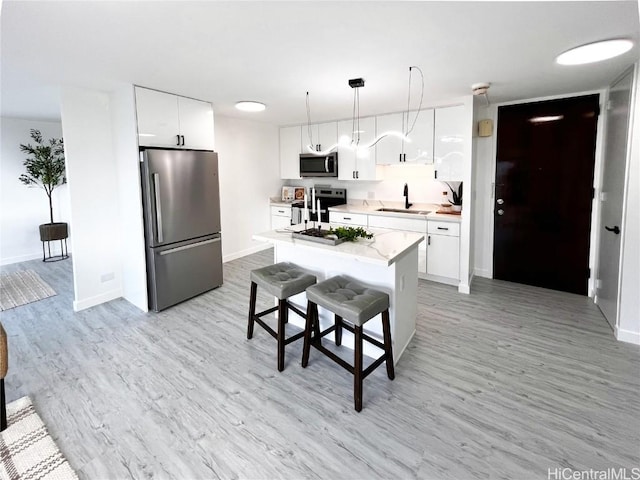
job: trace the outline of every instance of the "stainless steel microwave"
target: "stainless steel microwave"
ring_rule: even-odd
[[[306,154],[300,154],[300,177],[338,177],[338,156],[337,151],[326,155]]]

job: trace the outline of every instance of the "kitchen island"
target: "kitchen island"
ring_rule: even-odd
[[[274,244],[274,263],[286,261],[294,263],[316,275],[319,282],[331,277],[342,274],[358,280],[371,287],[388,293],[390,298],[390,319],[394,358],[394,364],[398,361],[415,333],[417,311],[418,263],[418,245],[425,239],[422,234],[382,229],[366,229],[375,236],[369,240],[360,238],[355,242],[346,242],[334,246],[292,237],[292,231],[305,229],[302,224],[282,230],[274,230],[252,236],[256,240],[268,242]],[[364,330],[373,337],[382,340],[382,327],[380,317],[366,323]],[[321,308],[319,312],[322,330],[333,324],[333,314]],[[290,298],[291,302],[305,310],[306,306],[306,295],[300,294]],[[375,358],[381,354],[379,349],[365,342],[364,354]],[[342,345],[353,349],[353,335],[345,330],[343,334]],[[304,329],[304,319],[292,314],[289,318],[289,322]],[[329,230],[330,224],[321,224],[322,229]],[[331,334],[325,337],[326,342],[334,339]]]

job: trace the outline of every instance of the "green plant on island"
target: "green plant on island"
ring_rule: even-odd
[[[54,224],[53,217],[52,194],[55,188],[66,183],[65,163],[63,139],[59,139],[53,138],[48,141],[48,144],[44,142],[41,132],[35,129],[31,129],[29,134],[37,145],[25,144],[20,144],[20,150],[29,155],[23,163],[27,173],[20,175],[19,180],[24,184],[28,186],[36,186],[44,189],[49,201],[50,222]]]
[[[329,234],[336,235],[339,239],[343,239],[346,241],[356,241],[360,237],[367,239],[373,238],[373,234],[367,232],[364,228],[360,227],[330,227]]]

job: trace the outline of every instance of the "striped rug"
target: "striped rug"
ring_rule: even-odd
[[[40,277],[34,270],[24,270],[0,275],[0,311],[6,310],[56,295],[56,292],[45,282]]]
[[[24,397],[7,405],[7,429],[0,433],[0,479],[15,480],[70,480],[78,478],[48,433],[44,424],[36,412],[29,397]]]

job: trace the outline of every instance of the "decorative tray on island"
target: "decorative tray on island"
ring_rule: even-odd
[[[328,230],[323,230],[319,228],[311,228],[297,232],[293,232],[292,237],[300,239],[320,243],[328,245],[337,245],[342,243],[346,240],[343,238],[339,238]]]

